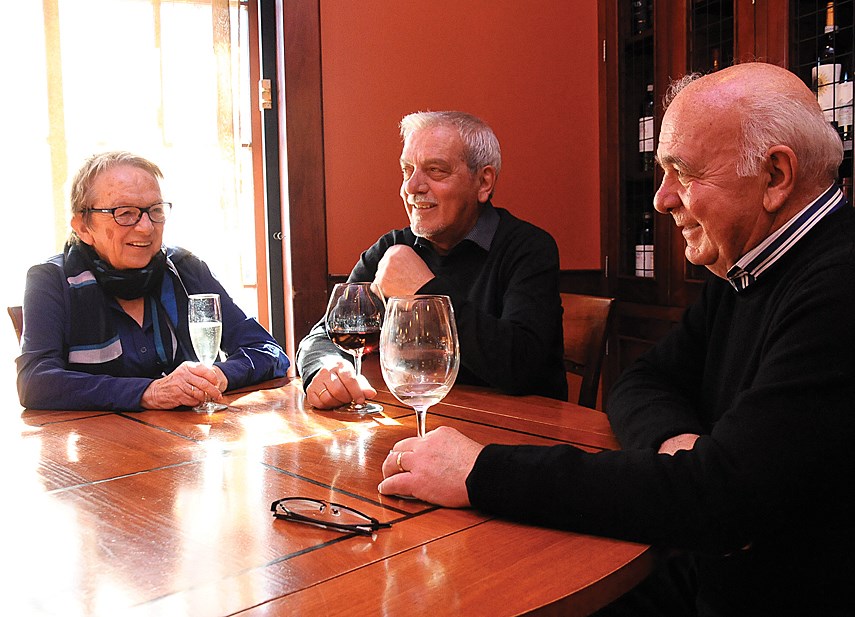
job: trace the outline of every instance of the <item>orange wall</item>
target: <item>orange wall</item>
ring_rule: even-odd
[[[398,120],[405,114],[417,110],[459,109],[483,117],[494,129],[502,146],[503,165],[493,202],[548,230],[559,242],[562,269],[600,268],[599,134],[597,104],[597,0],[558,2],[551,0],[442,0],[419,2],[321,0],[321,27],[323,104],[329,273],[348,274],[360,253],[387,230],[408,225],[398,193],[400,184]]]

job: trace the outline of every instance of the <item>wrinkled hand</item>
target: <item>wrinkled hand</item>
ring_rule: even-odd
[[[357,376],[353,365],[339,357],[331,356],[323,360],[323,367],[314,377],[306,390],[306,401],[315,408],[330,409],[347,404],[352,401],[358,404],[363,404],[368,399],[376,396],[377,392],[363,375]]]
[[[671,455],[680,450],[689,450],[693,449],[695,442],[700,436],[696,434],[689,434],[688,433],[674,436],[664,441],[660,447],[657,453]]]
[[[388,298],[393,296],[408,295],[414,294],[429,281],[435,277],[425,263],[411,247],[404,245],[394,245],[386,250],[378,265],[376,274],[372,286],[380,289],[384,297]]]
[[[141,406],[146,409],[173,409],[180,406],[195,406],[207,400],[216,401],[222,400],[222,392],[228,387],[228,380],[220,368],[215,366],[210,368],[200,363],[187,361],[181,364],[169,375],[153,381],[142,395]]]
[[[424,438],[413,437],[397,442],[384,461],[382,467],[384,479],[377,488],[381,494],[408,496],[447,507],[470,507],[470,503],[465,482],[483,446],[451,428],[442,426],[427,433]]]

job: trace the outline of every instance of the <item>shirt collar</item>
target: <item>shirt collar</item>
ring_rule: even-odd
[[[474,243],[485,251],[489,251],[496,233],[499,224],[500,218],[499,214],[489,201],[482,206],[477,222],[461,242],[468,240]],[[416,237],[416,244],[430,246],[430,242],[422,237]]]
[[[840,188],[833,184],[782,227],[766,238],[763,242],[740,258],[727,273],[727,279],[738,292],[744,290],[784,255],[822,219],[845,205],[846,200]]]

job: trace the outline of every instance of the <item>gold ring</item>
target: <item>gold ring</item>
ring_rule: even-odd
[[[319,399],[325,393],[329,391],[325,388],[323,388],[317,395]]]
[[[191,395],[194,391],[195,393],[195,386],[191,384],[190,383],[190,387]]]
[[[407,472],[406,471],[402,465],[402,457],[404,453],[405,452],[401,451],[397,453],[396,463],[397,467],[401,473]]]

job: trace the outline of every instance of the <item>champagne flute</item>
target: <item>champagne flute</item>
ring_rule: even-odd
[[[356,375],[361,376],[362,355],[377,350],[384,311],[384,303],[382,297],[372,290],[370,283],[340,283],[335,285],[330,298],[325,319],[328,336],[338,348],[353,356]],[[351,402],[344,410],[361,413],[372,413],[382,411],[382,406],[368,402],[360,404]]]
[[[219,354],[222,332],[222,321],[220,299],[219,294],[190,294],[188,298],[188,322],[191,341],[195,352],[200,362],[207,366],[211,367]],[[207,400],[192,409],[198,412],[210,413],[227,409],[226,405],[205,399]]]
[[[419,437],[424,437],[427,409],[442,400],[454,384],[459,369],[460,355],[455,319],[450,297],[440,295],[415,295],[390,298],[387,302],[386,315],[380,342],[380,357],[382,374],[387,385],[396,398],[416,411]]]

